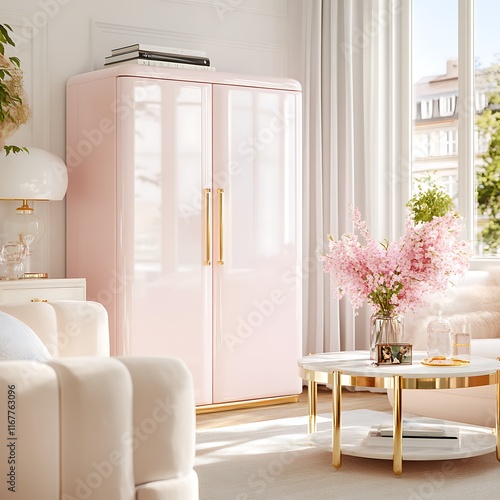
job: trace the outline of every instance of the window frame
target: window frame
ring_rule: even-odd
[[[465,219],[465,239],[472,242],[474,237],[475,212],[474,208],[475,200],[475,160],[474,142],[475,120],[475,91],[474,36],[474,0],[459,0],[458,5],[458,63],[459,67],[458,82],[458,91],[462,104],[458,116],[458,209]],[[473,113],[469,112],[472,108]]]

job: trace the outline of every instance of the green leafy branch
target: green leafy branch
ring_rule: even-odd
[[[13,31],[10,25],[6,24],[0,24],[0,126],[3,130],[3,137],[0,137],[2,144],[5,138],[13,133],[19,126],[27,121],[29,117],[29,107],[23,101],[23,92],[21,64],[19,58],[14,56],[6,57],[5,52],[7,46],[15,47],[15,43],[9,33]],[[3,146],[7,156],[11,152],[15,154],[23,151],[27,152],[27,148],[9,145]]]

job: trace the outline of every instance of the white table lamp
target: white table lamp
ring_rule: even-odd
[[[16,243],[26,246],[26,256],[29,256],[37,242],[42,238],[45,231],[45,226],[42,220],[35,215],[33,208],[29,206],[29,201],[48,201],[63,200],[67,189],[68,177],[66,165],[58,156],[43,150],[29,147],[29,153],[23,152],[15,154],[0,154],[0,200],[19,200],[22,204],[16,210],[16,214],[6,220],[4,224],[4,234],[7,240],[2,242],[2,245]],[[17,266],[15,271],[7,270],[6,278],[12,278],[20,277],[22,266]],[[3,254],[0,249],[0,259]],[[3,263],[8,264],[4,258]]]

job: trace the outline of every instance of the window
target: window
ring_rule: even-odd
[[[441,149],[443,156],[457,155],[457,134],[456,130],[446,130],[448,131],[443,131],[441,135],[442,139],[442,147]]]
[[[451,116],[454,114],[455,110],[455,100],[456,100],[455,96],[447,96],[445,97],[440,97],[439,102],[439,106],[440,116],[442,117],[446,117]]]
[[[455,173],[451,175],[443,175],[439,178],[439,182],[450,197],[451,197],[455,202],[458,196],[458,177]]]
[[[427,119],[432,117],[433,111],[433,101],[431,100],[422,100],[421,103],[421,118],[423,119]]]
[[[458,210],[464,218],[466,229],[466,237],[473,245],[475,256],[483,258],[500,258],[500,160],[494,157],[494,152],[490,145],[493,140],[500,140],[500,110],[493,104],[500,99],[500,40],[497,34],[496,20],[500,17],[500,2],[492,0],[411,0],[413,101],[421,104],[421,116],[413,115],[412,152],[412,175],[413,179],[435,172],[447,190],[456,200]],[[426,133],[439,140],[439,146],[434,146],[440,154],[424,161],[422,134]],[[429,109],[423,102],[429,99],[430,94],[437,102],[435,115],[446,119],[424,122],[424,116],[429,117]]]
[[[415,150],[415,156],[421,158],[427,157],[431,156],[431,139],[430,134],[426,133],[422,133],[417,135],[417,146]]]

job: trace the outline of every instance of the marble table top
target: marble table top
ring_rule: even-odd
[[[298,366],[304,369],[319,372],[327,373],[338,371],[348,375],[367,377],[391,377],[399,375],[405,378],[434,378],[467,377],[493,374],[500,369],[500,360],[476,356],[472,356],[470,363],[459,366],[430,366],[424,365],[420,362],[426,357],[426,352],[414,351],[411,365],[403,364],[377,365],[369,358],[369,351],[344,351],[338,352],[315,354],[303,357],[298,360]]]

